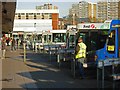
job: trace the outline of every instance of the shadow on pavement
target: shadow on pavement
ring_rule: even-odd
[[[60,68],[62,69],[59,69],[55,66],[57,66],[56,59],[56,58],[53,54],[51,58],[52,61],[49,61],[49,55],[47,54],[37,53],[31,52],[27,52],[27,64],[26,64],[30,70],[33,69],[33,71],[27,72],[17,73],[17,74],[26,78],[27,78],[31,79],[32,76],[32,81],[33,79],[35,82],[34,84],[36,84],[38,88],[96,88],[97,86],[96,79],[82,79],[82,80],[78,78],[75,79],[72,77],[70,69],[62,67]],[[30,73],[31,76],[31,77],[28,76],[27,77],[27,73]],[[28,85],[32,85],[33,83],[27,83]],[[23,55],[23,53],[20,54]]]

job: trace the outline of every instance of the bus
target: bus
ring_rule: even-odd
[[[87,48],[86,58],[87,58],[88,67],[91,66],[96,66],[95,59],[96,51],[102,49],[104,46],[105,45],[108,34],[108,32],[110,28],[110,24],[108,23],[80,23],[82,24],[78,24],[77,27],[78,30],[76,38],[76,43],[77,45],[77,41],[79,37],[82,37],[83,38],[83,42],[86,44]]]
[[[66,30],[51,30],[49,31],[43,31],[42,36],[42,41],[44,49],[48,50],[48,46],[53,46],[51,47],[57,46],[64,47],[66,44]]]

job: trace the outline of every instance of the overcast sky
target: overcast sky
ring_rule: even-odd
[[[86,1],[94,3],[98,1],[99,0],[17,0],[17,9],[35,9],[36,6],[42,5],[46,3],[51,3],[59,8],[59,13],[60,15],[58,16],[62,17],[68,15],[69,11],[69,7],[70,9],[73,3],[78,3],[80,1]]]

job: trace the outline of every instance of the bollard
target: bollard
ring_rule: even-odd
[[[37,45],[35,43],[35,51],[37,54]]]
[[[60,69],[60,56],[58,52],[57,56],[57,60],[58,66]]]
[[[50,49],[49,53],[50,59],[50,63],[51,61],[51,55],[52,53]]]
[[[24,44],[24,62],[26,65],[26,44],[24,42],[23,46]]]

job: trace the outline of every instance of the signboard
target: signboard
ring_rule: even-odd
[[[98,63],[98,67],[109,66],[113,65],[117,64],[115,65],[119,64],[120,64],[120,58],[110,58],[112,59],[99,60]]]
[[[108,51],[114,51],[115,47],[114,45],[109,45],[108,47]]]
[[[95,24],[90,24],[92,25],[83,25],[83,28],[89,28],[93,29],[96,28]]]
[[[80,29],[110,29],[110,24],[106,23],[81,23],[77,25],[77,28]]]

